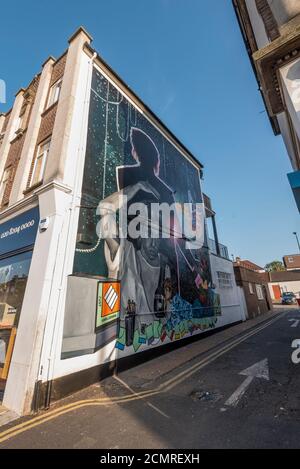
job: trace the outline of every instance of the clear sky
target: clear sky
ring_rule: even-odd
[[[15,0],[1,4],[0,53],[0,77],[7,82],[7,105],[0,105],[0,112],[8,110],[18,89],[27,85],[49,55],[57,57],[67,48],[67,39],[82,24],[94,38],[93,45],[104,59],[166,124],[205,166],[204,190],[212,199],[217,218],[220,241],[228,246],[230,254],[246,258],[263,265],[286,254],[296,253],[298,249],[293,231],[300,231],[299,216],[286,176],[291,169],[282,139],[273,135],[242,39],[230,0],[54,0],[48,2],[28,0],[23,2]]]

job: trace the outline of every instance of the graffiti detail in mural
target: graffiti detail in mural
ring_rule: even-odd
[[[220,299],[213,289],[208,251],[204,234],[202,245],[196,250],[189,249],[186,244],[186,237],[176,210],[171,211],[171,223],[166,227],[161,218],[155,221],[159,236],[140,236],[136,238],[118,236],[120,225],[116,217],[111,217],[106,207],[113,207],[117,213],[122,209],[120,202],[126,195],[128,224],[136,214],[134,208],[139,202],[150,208],[153,203],[166,204],[171,207],[177,204],[194,204],[203,202],[198,168],[185,158],[142,114],[137,111],[101,73],[95,70],[93,75],[86,156],[82,193],[82,206],[79,220],[77,246],[74,263],[74,274],[101,276],[112,282],[121,282],[121,298],[116,345],[117,350],[123,351],[130,346],[135,352],[145,347],[179,339],[215,327],[221,312]],[[99,222],[111,231],[112,235],[99,240],[96,228]],[[94,209],[100,202],[102,209],[98,212]],[[201,228],[205,234],[204,216]],[[180,228],[181,238],[175,235]],[[137,223],[144,223],[140,217]],[[195,214],[191,211],[192,220]]]

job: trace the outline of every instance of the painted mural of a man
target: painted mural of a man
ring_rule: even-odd
[[[116,174],[118,189],[122,190],[130,186],[133,186],[143,180],[154,189],[157,197],[156,202],[160,204],[168,204],[171,208],[175,203],[175,194],[171,187],[166,184],[160,177],[160,167],[161,159],[159,151],[156,145],[149,135],[139,128],[132,127],[130,133],[131,153],[133,158],[137,164],[116,167]],[[176,277],[177,284],[177,288],[180,289],[179,278],[180,278],[178,260],[175,244],[174,231],[179,227],[175,225],[178,221],[176,214],[171,212],[170,229],[169,238],[160,240],[160,252],[161,256],[165,256],[172,267],[172,278]],[[139,202],[142,194],[136,196],[134,201]]]
[[[132,126],[130,133],[131,153],[137,164],[116,167],[117,186],[119,190],[135,185],[140,181],[146,181],[157,192],[160,204],[168,204],[171,208],[176,202],[175,197],[175,193],[160,177],[160,164],[161,160],[159,151],[153,140],[142,130]],[[182,228],[180,218],[175,210],[171,215],[169,239],[163,239],[160,244],[161,254],[167,257],[173,273],[172,277],[176,277],[177,287],[178,294],[184,293],[181,287],[186,285],[183,281],[182,271],[188,270],[194,278],[194,291],[192,295],[195,299],[198,295],[198,284],[202,277],[198,275],[199,266],[190,250],[185,247],[186,243],[185,236],[177,238],[176,234],[182,232]],[[190,300],[192,288],[190,286],[184,289],[188,291],[187,299]]]
[[[154,304],[155,293],[158,287],[161,269],[161,257],[159,247],[160,240],[156,238],[140,238],[136,240],[131,240],[118,237],[118,229],[115,218],[111,213],[123,209],[122,204],[125,195],[128,204],[139,193],[144,201],[154,202],[157,198],[155,189],[151,187],[149,183],[144,181],[140,181],[134,185],[125,187],[123,190],[111,195],[102,202],[100,210],[101,220],[101,225],[106,232],[104,250],[108,273],[109,278],[121,281],[122,294],[121,297],[121,317],[125,316],[128,305],[128,301],[134,302],[136,309],[137,316],[141,324],[149,324],[153,322]],[[111,231],[112,237],[108,236]]]

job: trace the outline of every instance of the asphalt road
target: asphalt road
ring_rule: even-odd
[[[167,449],[238,448],[300,448],[300,365],[293,364],[291,357],[293,350],[291,346],[293,340],[300,339],[300,322],[292,322],[292,318],[300,320],[300,310],[295,309],[242,332],[237,328],[237,335],[228,339],[225,333],[223,343],[216,345],[213,337],[204,340],[212,342],[210,350],[198,353],[201,341],[189,345],[108,379],[61,402],[48,412],[36,417],[15,422],[8,427],[0,429],[0,448],[70,448],[141,449],[163,448]]]

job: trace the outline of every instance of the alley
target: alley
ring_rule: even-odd
[[[226,331],[188,345],[137,367],[119,374],[87,389],[55,405],[51,410],[36,417],[15,422],[9,427],[2,427],[0,435],[0,448],[109,448],[113,449],[132,448],[260,448],[277,447],[294,448],[300,446],[299,439],[300,416],[299,393],[300,378],[299,369],[291,360],[293,340],[300,338],[299,309],[289,309],[241,332],[238,325],[230,330],[230,339]],[[209,349],[203,352],[204,342]]]

